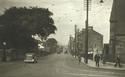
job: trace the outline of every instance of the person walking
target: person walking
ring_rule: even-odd
[[[78,55],[79,65],[81,62],[81,55]]]
[[[121,67],[120,63],[120,59],[119,54],[116,58],[116,62],[114,66],[116,67],[118,67],[116,66]]]
[[[99,54],[96,54],[95,57],[96,66],[99,67],[99,64],[100,58]]]

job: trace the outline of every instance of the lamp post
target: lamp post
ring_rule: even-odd
[[[3,61],[6,61],[6,42],[3,42]]]
[[[100,3],[104,3],[104,1],[102,0],[100,0]]]
[[[87,65],[88,61],[88,32],[89,20],[89,7],[91,0],[86,0],[86,19],[85,24],[86,22],[85,31],[85,62]],[[100,3],[104,3],[104,1],[102,0],[100,0]]]

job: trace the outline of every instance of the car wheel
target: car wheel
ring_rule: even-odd
[[[34,62],[35,63],[37,63],[36,59]]]

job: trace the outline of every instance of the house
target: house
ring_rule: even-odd
[[[98,32],[94,30],[92,26],[89,26],[88,29],[88,54],[91,54],[91,58],[93,58],[94,55],[98,53],[101,54],[102,54],[103,48],[103,35]],[[82,30],[78,32],[77,37],[77,47],[79,52],[77,52],[83,55],[85,55],[85,29],[82,29]]]

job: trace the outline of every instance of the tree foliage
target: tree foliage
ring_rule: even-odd
[[[32,37],[32,35],[38,34],[39,35],[43,37],[43,38],[47,38],[50,34],[55,33],[56,28],[54,24],[54,21],[51,16],[53,15],[53,13],[49,11],[50,10],[44,8],[32,7],[28,8],[24,7],[16,8],[18,7],[11,7],[13,8],[8,8],[10,9],[5,10],[4,14],[0,16],[0,25],[2,25],[0,33],[1,37],[1,41],[6,41],[11,47],[18,48],[27,48],[37,46],[37,41],[35,41]]]
[[[57,42],[56,39],[52,38],[49,38],[46,42],[47,46],[50,47],[57,46]]]
[[[51,54],[52,53],[56,52],[58,44],[57,46],[57,40],[53,38],[49,38],[46,42],[46,46],[51,50],[49,50]]]

